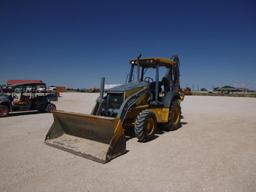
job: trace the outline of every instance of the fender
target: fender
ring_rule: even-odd
[[[173,100],[177,99],[181,99],[179,93],[175,92],[168,92],[163,101],[164,107],[168,107],[169,108]]]
[[[4,96],[0,96],[0,105],[4,105],[8,106],[9,110],[12,111],[12,108],[10,100],[8,97],[3,95]]]
[[[144,95],[145,94],[150,90],[148,89],[150,88],[147,87],[143,88],[143,89],[128,97],[125,102],[121,105],[120,110],[120,111],[117,116],[122,122],[124,121],[127,114],[130,109],[134,106],[135,106],[137,101],[139,97]]]

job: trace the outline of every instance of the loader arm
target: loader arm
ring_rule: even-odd
[[[120,109],[120,112],[118,113],[118,117],[121,121],[123,123],[125,119],[127,114],[132,108],[133,107],[137,104],[139,104],[140,99],[139,98],[143,96],[149,91],[148,88],[149,87],[146,87],[142,89],[134,94],[133,94],[126,99],[126,100],[122,105]]]

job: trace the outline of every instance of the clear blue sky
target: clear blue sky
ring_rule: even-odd
[[[43,79],[47,84],[63,85],[70,87],[92,87],[98,85],[102,76],[107,77],[107,83],[123,83],[128,70],[127,60],[141,53],[146,57],[156,56],[161,57],[169,57],[173,54],[179,54],[181,61],[181,75],[182,86],[201,87],[209,88],[226,84],[238,86],[244,86],[256,89],[256,1],[252,0],[204,0],[200,1],[194,0],[182,0],[132,1],[110,0],[102,1],[78,0],[68,1],[60,0],[56,1],[52,0],[0,0],[0,82],[10,79]]]

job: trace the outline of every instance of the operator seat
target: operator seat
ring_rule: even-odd
[[[158,101],[158,102],[155,101],[156,97],[155,89],[156,87],[156,82],[152,82],[152,84],[151,82],[149,86],[150,90],[150,105],[156,107],[161,107],[163,105],[162,102]],[[159,94],[161,90],[161,82],[159,82],[158,93]],[[160,99],[159,96],[158,98]]]
[[[169,91],[170,93],[170,82],[167,77],[163,77],[161,82],[160,85],[163,86],[164,90],[164,94],[166,95]]]

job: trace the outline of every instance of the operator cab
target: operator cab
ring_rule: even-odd
[[[136,81],[137,82],[146,82],[149,84],[150,94],[151,92],[150,100],[150,104],[158,106],[163,104],[165,98],[169,94],[174,91],[179,91],[180,88],[179,83],[179,62],[178,57],[174,56],[170,59],[160,58],[150,58],[140,59],[141,55],[135,60],[130,60],[131,66],[128,81],[128,83]],[[134,73],[137,76],[134,79]]]

